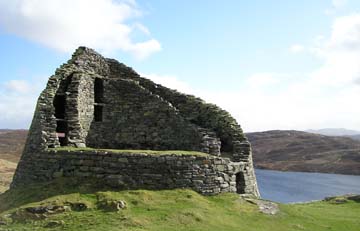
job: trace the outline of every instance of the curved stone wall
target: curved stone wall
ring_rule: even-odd
[[[74,177],[78,178],[80,183],[82,178],[91,178],[102,179],[105,184],[116,188],[127,189],[161,189],[184,188],[190,188],[204,195],[210,195],[222,192],[231,192],[252,193],[252,186],[245,187],[246,185],[242,173],[245,167],[244,163],[232,162],[228,159],[213,156],[204,154],[192,154],[182,153],[173,154],[164,152],[160,154],[149,154],[138,152],[128,152],[124,151],[120,153],[114,152],[107,150],[85,150],[83,151],[50,150],[39,153],[34,153],[29,161],[17,173],[18,181],[27,183],[35,182],[48,181],[60,177]]]

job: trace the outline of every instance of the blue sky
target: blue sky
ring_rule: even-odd
[[[115,58],[155,81],[187,93],[195,94],[230,111],[246,131],[259,131],[273,129],[314,129],[328,127],[341,127],[360,130],[360,108],[357,103],[360,97],[360,0],[308,0],[298,1],[276,0],[272,1],[260,0],[247,1],[187,0],[180,1],[112,0],[16,0],[10,1],[0,0],[0,97],[0,128],[27,128],[31,120],[37,96],[44,87],[47,79],[59,65],[67,61],[77,46],[84,45],[92,47],[107,57]]]

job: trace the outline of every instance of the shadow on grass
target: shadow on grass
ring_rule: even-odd
[[[163,189],[159,189],[151,187],[139,187],[135,188],[133,187],[129,188],[113,187],[106,185],[102,180],[90,178],[86,179],[70,178],[59,178],[48,182],[36,183],[24,186],[20,186],[8,190],[2,194],[0,194],[0,213],[15,208],[17,208],[23,205],[42,201],[52,197],[77,193],[82,195],[91,194],[96,194],[99,192],[103,192],[107,191],[118,192],[131,190],[140,190],[163,191],[174,189],[174,188]]]
[[[0,194],[0,213],[8,210],[14,208],[30,203],[38,202],[55,196],[64,195],[75,193],[84,194],[92,194],[101,191],[105,191],[109,190],[114,191],[119,191],[126,190],[123,188],[114,188],[104,185],[104,183],[97,179],[93,179],[81,180],[74,178],[60,178],[48,182],[31,184],[31,185],[20,186],[8,190],[2,194]]]

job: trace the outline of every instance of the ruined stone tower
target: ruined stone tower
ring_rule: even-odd
[[[115,60],[105,58],[89,48],[79,47],[68,62],[56,70],[55,75],[51,76],[44,91],[40,95],[24,151],[15,174],[12,187],[37,182],[48,181],[58,177],[93,178],[103,179],[104,183],[115,187],[160,189],[173,188],[191,188],[203,194],[215,194],[221,192],[233,192],[259,195],[253,168],[251,148],[241,128],[229,113],[212,104],[206,103],[201,99],[166,88],[138,75],[134,70]],[[159,154],[150,154],[140,150],[164,150]],[[175,152],[166,150],[181,150]],[[201,153],[185,151],[197,151]]]

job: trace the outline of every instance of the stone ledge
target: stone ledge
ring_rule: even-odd
[[[69,153],[92,154],[102,155],[113,154],[128,155],[151,156],[184,156],[205,157],[209,157],[213,156],[205,153],[193,151],[173,150],[166,150],[162,151],[154,150],[133,150],[111,149],[107,149],[85,148],[65,147],[61,147],[59,148],[51,148],[47,149],[47,152],[52,153],[59,153],[64,154]]]

